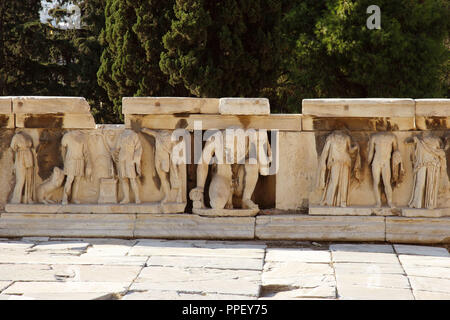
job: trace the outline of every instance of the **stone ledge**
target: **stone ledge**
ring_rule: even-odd
[[[302,104],[302,111],[304,115],[308,115],[320,117],[377,117],[400,118],[407,117],[414,118],[415,114],[415,103],[413,99],[396,99],[374,98],[369,98],[365,99],[303,99]]]
[[[37,214],[12,213],[0,213],[0,237],[24,237],[29,236],[33,237],[37,236],[62,237],[97,237],[106,238],[110,237],[125,238],[133,238],[133,233],[136,214],[125,214],[121,215],[115,214]]]
[[[395,217],[351,216],[312,216],[301,214],[282,214],[266,216],[248,217],[203,217],[191,214],[84,214],[0,213],[0,237],[54,237],[139,238],[194,239],[231,239],[331,241],[384,241],[400,243],[433,244],[450,243],[450,218],[417,218]]]
[[[143,114],[141,115],[149,114],[159,115],[164,114],[180,114],[185,113],[194,114],[198,113],[205,114],[219,114],[219,99],[213,98],[199,98],[177,97],[124,97],[122,100],[122,114]]]
[[[96,127],[95,121],[93,117],[90,113],[70,114],[59,113],[57,114],[24,114],[20,113],[15,115],[15,126],[18,128],[38,128],[61,129],[95,129]]]
[[[138,238],[156,238],[179,239],[254,239],[255,218],[251,217],[201,217],[197,215],[187,214],[173,215],[175,214],[153,215],[137,214],[134,236]]]
[[[256,219],[256,238],[263,240],[303,240],[326,241],[385,241],[385,217],[353,216],[320,216],[298,215],[274,215],[272,216],[258,216]]]
[[[57,113],[78,114],[90,114],[90,106],[84,97],[58,97],[36,96],[20,96],[18,97],[12,97],[13,113],[20,114],[53,114]]]
[[[379,208],[375,207],[365,207],[361,206],[355,207],[338,207],[316,206],[312,206],[312,204],[309,208],[309,214],[311,215],[348,216],[372,216],[370,215],[384,216],[401,215],[402,209],[382,207]]]
[[[221,98],[219,104],[219,114],[238,115],[266,115],[270,114],[270,106],[268,98]]]
[[[193,114],[185,116],[181,115],[135,115],[125,114],[125,124],[127,128],[134,128],[138,129],[144,127],[154,129],[172,129],[183,128],[189,130],[194,130],[194,122],[199,121],[202,126],[202,130],[215,129],[226,129],[232,126],[236,126],[244,128],[275,130],[286,131],[302,131],[302,115],[298,114],[284,114],[262,115],[222,115],[200,114]]]
[[[131,214],[144,213],[148,214],[171,213],[183,213],[187,204],[183,203],[166,203],[161,206],[159,203],[144,203],[142,204],[128,204],[124,205],[116,204],[71,204],[67,205],[55,204],[7,204],[5,207],[5,211],[11,213],[46,213],[50,214],[55,213],[92,214],[124,214],[128,213]]]
[[[450,243],[450,218],[418,218],[396,217],[386,217],[386,241],[399,243],[423,243],[427,244],[438,243]]]

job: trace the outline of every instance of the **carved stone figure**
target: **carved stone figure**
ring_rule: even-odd
[[[80,179],[85,176],[90,177],[91,175],[91,166],[88,155],[86,139],[86,135],[81,131],[70,131],[63,136],[61,144],[62,148],[62,154],[64,165],[64,173],[67,177],[64,189],[62,204],[67,204],[70,197],[74,199],[78,193]],[[76,204],[80,201],[74,200]],[[73,192],[72,189],[72,184],[73,186]]]
[[[422,208],[433,209],[437,207],[439,189],[442,179],[447,186],[448,178],[446,168],[446,154],[442,147],[442,142],[440,138],[434,136],[428,132],[424,132],[419,136],[415,136],[405,141],[408,143],[414,143],[415,149],[412,158],[414,165],[413,169],[414,175],[413,190],[409,203],[409,207],[414,208]]]
[[[23,132],[18,132],[12,139],[10,147],[15,153],[15,158],[14,169],[16,178],[16,182],[11,201],[11,203],[17,204],[22,203],[30,204],[34,203],[35,193],[35,171],[36,157],[31,138]]]
[[[250,142],[247,135],[246,139],[244,159],[239,159],[236,153],[239,148],[234,148],[235,161],[234,164],[226,163],[219,163],[214,165],[213,172],[209,189],[210,204],[212,209],[233,209],[233,195],[242,195],[241,205],[242,209],[259,209],[258,205],[254,203],[251,199],[257,183],[259,174],[268,175],[267,164],[260,161],[253,163],[247,162],[251,148],[257,149],[255,143]],[[197,187],[191,190],[190,195],[194,208],[205,208],[204,199],[204,188],[208,173],[210,161],[216,153],[216,149],[211,147],[216,141],[210,140],[205,143],[202,156],[203,158],[203,163],[197,166]],[[258,140],[265,142],[266,157],[270,158],[271,154],[270,145],[268,144],[267,133],[265,133],[266,137]],[[224,142],[223,149],[226,159],[229,159],[233,151],[229,148],[229,144]],[[230,143],[236,147],[236,142]],[[225,138],[230,136],[223,134]],[[225,133],[225,129],[220,132]],[[260,156],[258,153],[258,161]]]
[[[377,207],[381,207],[381,193],[379,187],[381,177],[382,179],[385,193],[388,206],[392,208],[394,205],[392,201],[392,184],[395,185],[401,182],[405,173],[400,153],[398,150],[398,144],[396,136],[394,134],[387,132],[381,132],[372,135],[369,141],[368,161],[371,166],[373,181],[373,189],[375,194]]]
[[[173,148],[178,141],[172,141],[171,136],[171,131],[167,130],[152,130],[144,127],[141,131],[155,138],[155,168],[161,182],[161,188],[164,194],[164,198],[160,202],[165,203],[171,200],[169,198],[172,190],[176,195],[176,202],[182,202],[181,185],[182,185],[181,178],[180,167],[173,161],[172,156]]]
[[[321,205],[328,206],[334,206],[347,207],[348,191],[350,184],[352,171],[354,173],[354,177],[359,180],[360,161],[359,148],[357,144],[352,143],[350,136],[342,131],[333,131],[327,138],[319,160],[318,189],[323,190],[321,202]],[[356,159],[353,162],[352,157]]]
[[[131,130],[126,130],[119,136],[114,153],[114,158],[116,162],[118,176],[120,180],[124,196],[122,201],[119,203],[124,204],[130,203],[130,185],[135,197],[135,203],[141,203],[137,178],[142,175],[141,170],[142,145],[138,134]]]
[[[65,176],[64,171],[57,167],[54,167],[52,174],[49,179],[43,182],[37,189],[37,199],[39,203],[49,204],[50,203],[55,203],[55,201],[51,199],[53,193],[57,188],[61,187]]]

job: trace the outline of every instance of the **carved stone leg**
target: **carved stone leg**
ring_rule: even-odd
[[[137,182],[136,179],[132,178],[130,181],[131,187],[135,196],[135,202],[136,204],[140,204],[141,203],[139,191],[139,187]]]
[[[258,208],[258,205],[254,203],[251,199],[252,196],[256,186],[258,179],[259,172],[259,168],[258,165],[250,164],[246,164],[245,167],[245,184],[243,192],[242,203],[242,208],[245,209],[254,209]]]
[[[157,163],[156,166],[156,170],[161,182],[161,188],[164,194],[164,196],[161,202],[164,203],[168,201],[169,200],[170,192],[170,184],[168,179],[167,174],[162,168],[160,163]]]
[[[413,208],[422,208],[423,199],[425,191],[426,177],[426,167],[422,167],[417,171],[415,179],[415,183],[413,193],[409,206]]]
[[[382,169],[382,175],[385,193],[386,195],[387,203],[389,207],[393,207],[392,196],[391,177],[391,171],[389,166],[384,166]]]
[[[121,178],[120,180],[124,196],[120,204],[126,204],[130,203],[130,188],[129,183],[127,178]]]
[[[374,196],[375,194],[376,203],[376,207],[381,207],[381,195],[379,189],[380,178],[381,172],[379,165],[375,164],[373,165],[372,166],[373,188]]]
[[[11,200],[11,203],[17,204],[21,203],[22,198],[22,194],[25,183],[26,177],[25,170],[20,170],[16,169],[16,184],[13,192],[13,196]]]
[[[81,177],[75,177],[74,180],[73,187],[72,198],[74,203],[78,204],[81,202],[78,200],[76,200],[78,196],[79,192],[80,183]]]
[[[331,206],[335,206],[335,197],[338,185],[339,178],[340,166],[336,165],[333,165],[330,171],[330,177],[328,185],[325,192],[325,196],[321,204],[322,205]]]
[[[74,181],[74,176],[67,176],[67,179],[65,184],[63,196],[62,203],[63,205],[67,205],[69,201],[68,200],[71,194],[72,189],[72,185]]]

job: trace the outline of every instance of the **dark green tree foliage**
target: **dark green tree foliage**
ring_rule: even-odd
[[[381,29],[369,30],[366,26],[366,21],[369,16],[366,12],[367,7],[374,2],[369,0],[329,0],[327,1],[306,1],[308,9],[303,2],[295,5],[286,17],[285,35],[290,38],[292,53],[289,57],[284,81],[277,91],[285,93],[294,92],[298,102],[294,103],[290,100],[291,109],[297,111],[302,98],[327,97],[410,97],[414,98],[442,96],[448,89],[443,81],[444,65],[448,58],[448,49],[444,45],[444,39],[448,38],[449,22],[449,8],[447,0],[429,0],[417,1],[401,0],[397,1],[381,0],[376,3],[381,9]]]
[[[18,0],[0,1],[0,95],[27,95],[31,94],[40,95],[45,95],[61,89],[60,81],[61,66],[48,58],[51,54],[51,45],[47,39],[49,33],[49,29],[39,21],[39,11],[41,8],[41,4],[40,0],[32,0],[26,1]]]
[[[164,37],[164,46],[168,50],[162,53],[160,66],[162,71],[170,76],[170,84],[182,83],[193,95],[201,97],[244,96],[251,97],[260,96],[262,89],[273,86],[279,74],[279,64],[281,60],[280,39],[281,1],[259,0],[227,0],[223,1],[207,0],[177,0],[174,7],[175,17],[172,23],[171,29]]]
[[[186,95],[187,93],[183,86],[173,86],[169,84],[167,76],[162,73],[159,67],[160,56],[163,49],[162,40],[163,35],[167,32],[171,21],[171,15],[173,3],[166,1],[138,0],[137,1],[107,0],[105,9],[106,25],[100,36],[101,43],[105,46],[101,60],[101,66],[98,72],[99,83],[107,90],[110,99],[114,102],[116,113],[120,110],[122,97],[129,96],[161,96]]]

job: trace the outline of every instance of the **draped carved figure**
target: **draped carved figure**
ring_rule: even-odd
[[[398,142],[396,137],[394,134],[387,132],[380,132],[372,135],[369,141],[368,162],[371,167],[373,182],[373,189],[375,194],[377,207],[381,207],[381,193],[379,188],[380,178],[382,179],[388,207],[394,207],[392,199],[392,185],[397,185],[401,182],[405,174],[404,168],[400,152],[398,150]]]
[[[30,204],[34,203],[35,197],[35,177],[36,155],[31,138],[25,132],[18,132],[12,139],[10,147],[14,151],[15,155],[14,172],[15,170],[16,183],[13,192],[11,203],[17,204],[22,203]]]
[[[361,163],[359,152],[359,145],[352,143],[349,135],[342,131],[333,131],[327,138],[319,160],[318,177],[318,187],[322,192],[321,205],[326,206],[335,206],[346,207],[348,200],[348,192],[353,172],[355,178],[359,181],[359,174]]]
[[[130,202],[130,185],[135,197],[135,203],[141,203],[140,196],[140,192],[137,178],[142,175],[141,166],[141,159],[143,150],[140,139],[137,133],[132,130],[126,130],[119,136],[114,153],[114,157],[116,164],[118,176],[121,183],[122,189],[124,196],[120,204],[126,204]]]
[[[91,178],[91,165],[88,154],[86,138],[86,135],[83,131],[79,130],[77,131],[70,131],[64,135],[61,142],[62,152],[62,156],[64,164],[64,174],[67,176],[63,195],[62,204],[66,204],[69,202],[69,198],[72,198],[74,203],[81,203],[75,198],[78,194],[81,178],[86,176]]]
[[[422,208],[433,209],[438,206],[438,197],[440,186],[443,185],[448,186],[448,180],[446,160],[446,155],[442,145],[441,138],[435,137],[430,133],[424,133],[406,140],[406,143],[414,143],[414,152],[412,156],[414,177],[412,194],[409,203],[409,207],[414,208]]]
[[[168,130],[152,130],[144,127],[141,131],[155,138],[155,168],[161,182],[161,188],[164,194],[164,196],[160,203],[165,203],[171,201],[170,196],[172,192],[176,194],[176,202],[182,202],[182,185],[180,167],[173,158],[173,148],[178,142],[172,138],[172,131]]]

